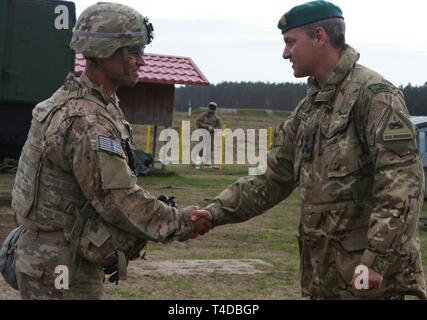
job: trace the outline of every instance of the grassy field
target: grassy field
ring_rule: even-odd
[[[217,227],[205,236],[183,243],[176,242],[168,244],[152,243],[148,245],[146,259],[150,261],[158,261],[180,259],[192,260],[223,259],[259,259],[271,265],[262,267],[257,274],[227,274],[220,272],[206,272],[200,271],[188,274],[168,275],[156,273],[150,274],[143,273],[145,262],[141,260],[130,262],[129,281],[121,281],[119,285],[106,284],[106,298],[119,299],[300,299],[300,289],[298,277],[299,262],[296,236],[299,217],[299,192],[294,192],[284,201],[266,213],[244,223]],[[195,204],[203,206],[228,185],[247,173],[247,166],[227,166],[222,170],[209,169],[195,170],[192,166],[176,165],[167,167],[168,174],[152,175],[139,178],[139,184],[154,195],[164,194],[175,196],[179,207]],[[253,114],[245,111],[245,115],[228,115],[224,120],[230,127],[257,128],[272,126],[285,118],[277,115],[271,117],[257,113]],[[7,204],[14,175],[0,175],[0,223],[5,231],[13,224]],[[9,299],[18,297],[17,292],[10,289],[0,280],[0,298]],[[427,229],[420,228],[424,266],[427,265]],[[139,148],[144,146],[144,127],[136,127]],[[182,113],[177,113],[173,126],[178,126],[179,122],[187,117]],[[427,206],[424,206],[423,215],[427,217]]]

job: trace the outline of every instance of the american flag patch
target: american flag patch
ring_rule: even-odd
[[[99,149],[100,151],[104,151],[115,154],[119,156],[124,158],[124,153],[121,145],[119,141],[115,139],[110,138],[103,136],[98,136],[98,143]]]

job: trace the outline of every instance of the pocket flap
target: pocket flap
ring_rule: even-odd
[[[96,219],[92,219],[90,220],[89,220],[86,226],[87,237],[90,241],[92,243],[97,247],[99,248],[110,238],[111,234],[109,228],[103,223]]]
[[[328,139],[332,137],[337,133],[346,129],[349,124],[351,117],[351,112],[356,102],[356,98],[354,98],[346,104],[342,106],[335,110],[331,117],[331,119],[327,127],[328,121],[321,127],[322,133]]]

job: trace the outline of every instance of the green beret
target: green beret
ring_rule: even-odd
[[[326,1],[319,0],[305,3],[301,5],[294,7],[283,15],[279,21],[278,28],[282,30],[282,34],[291,29],[329,18],[340,18],[344,19],[341,9],[337,6],[331,3]]]

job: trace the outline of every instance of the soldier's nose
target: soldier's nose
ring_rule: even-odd
[[[282,56],[284,60],[285,59],[286,61],[286,59],[290,59],[291,57],[290,49],[289,49],[288,45],[285,45]]]
[[[138,66],[142,66],[145,65],[145,60],[144,60],[142,55],[138,57],[136,61],[136,63]]]

